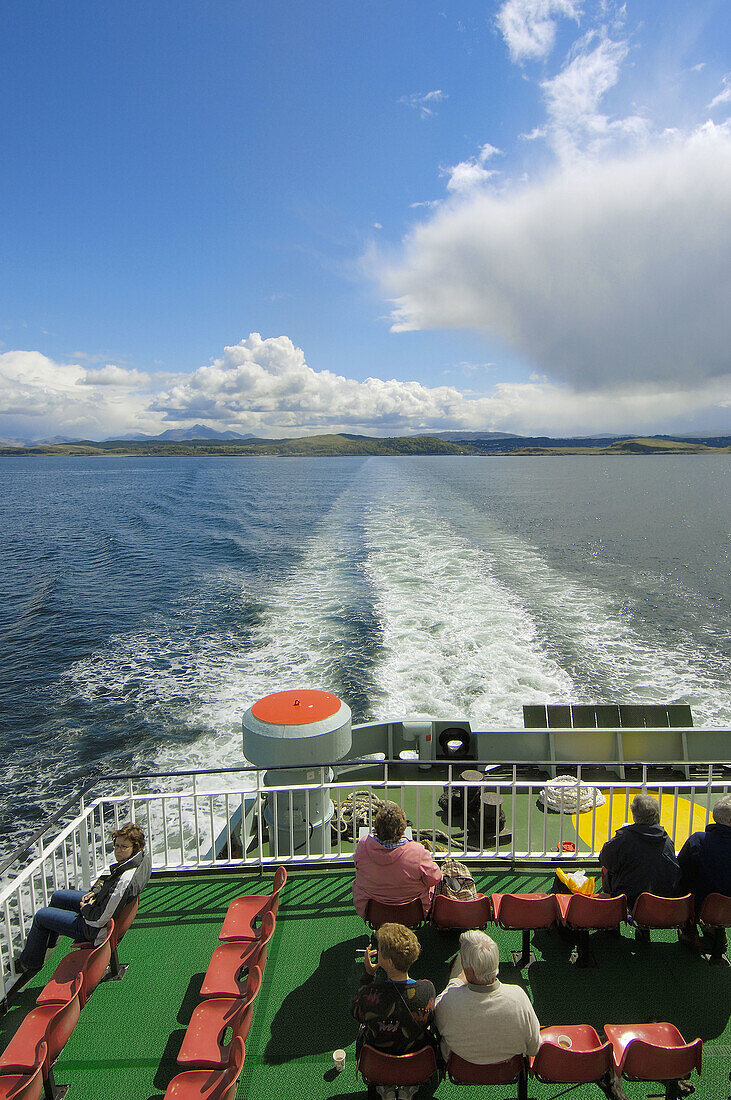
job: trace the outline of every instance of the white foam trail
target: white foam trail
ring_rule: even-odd
[[[526,699],[546,701],[573,693],[570,677],[546,654],[533,621],[519,602],[491,572],[489,556],[449,530],[435,508],[401,498],[372,507],[365,518],[370,550],[366,566],[383,632],[384,655],[375,673],[382,695],[376,710],[382,718],[421,713],[444,718],[463,716],[482,724],[521,725],[521,706]]]

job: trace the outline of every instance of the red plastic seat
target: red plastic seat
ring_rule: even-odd
[[[245,1060],[245,1047],[240,1037],[235,1037],[230,1044],[230,1058],[227,1067],[222,1070],[200,1069],[190,1069],[179,1074],[169,1083],[163,1100],[234,1100],[238,1080]]]
[[[540,1029],[541,1045],[536,1056],[530,1059],[533,1074],[541,1081],[552,1083],[582,1083],[595,1082],[612,1070],[612,1048],[609,1042],[603,1043],[593,1027],[586,1024],[576,1025],[557,1025]],[[558,1041],[565,1036],[572,1042],[570,1047],[565,1047]]]
[[[228,1029],[232,1029],[232,1039],[238,1036],[246,1043],[253,1015],[253,1003],[260,989],[262,977],[260,968],[255,965],[250,968],[247,983],[247,995],[241,998],[213,997],[203,1001],[194,1010],[187,1028],[177,1059],[178,1064],[192,1068],[223,1068],[228,1064],[230,1056],[230,1043],[224,1045],[223,1040]]]
[[[575,961],[578,967],[597,965],[589,947],[589,930],[618,929],[627,916],[627,899],[625,893],[612,898],[602,895],[587,896],[578,894],[563,895],[558,893],[555,897],[558,919],[562,924],[578,933],[578,943]]]
[[[518,1082],[518,1100],[527,1100],[527,1061],[525,1056],[518,1054],[508,1059],[496,1063],[480,1064],[472,1063],[451,1052],[447,1062],[447,1073],[453,1084],[462,1085],[478,1084],[483,1085],[500,1084]]]
[[[480,893],[476,899],[466,900],[461,900],[450,898],[442,894],[435,894],[430,914],[431,923],[442,929],[471,929],[484,928],[488,922],[492,920],[492,906],[490,898]]]
[[[72,983],[67,1003],[55,1003],[40,1005],[26,1015],[12,1039],[0,1057],[0,1071],[31,1073],[35,1068],[36,1053],[41,1040],[45,1041],[47,1048],[42,1070],[46,1096],[52,1099],[57,1093],[52,1066],[71,1035],[80,1015],[79,994],[84,980],[80,973]]]
[[[505,930],[522,930],[522,949],[520,953],[515,951],[511,952],[516,968],[525,968],[535,961],[530,945],[530,935],[532,930],[549,928],[555,923],[556,915],[555,895],[543,893],[492,893],[492,904],[495,922]]]
[[[360,1052],[357,1065],[357,1070],[368,1084],[389,1086],[412,1085],[419,1085],[426,1082],[438,1072],[434,1049],[429,1045],[415,1052],[399,1055],[391,1055],[380,1051],[365,1043]]]
[[[34,1066],[30,1072],[8,1073],[0,1076],[0,1100],[39,1100],[43,1092],[43,1064],[46,1058],[47,1046],[45,1040],[41,1040],[36,1050]]]
[[[111,954],[109,980],[121,980],[125,973],[129,964],[120,965],[117,952],[118,946],[126,932],[133,922],[137,914],[139,905],[139,894],[128,902],[117,915],[113,932],[110,938]]]
[[[87,943],[77,945],[62,958],[53,975],[36,1000],[37,1005],[65,1003],[68,999],[70,990],[77,975],[82,975],[83,981],[79,996],[80,1007],[83,1008],[91,994],[103,977],[110,963],[111,953],[110,939],[114,929],[114,921],[110,920],[105,939],[97,947]]]
[[[679,928],[693,920],[694,915],[693,898],[690,893],[681,897],[671,898],[659,896],[646,892],[639,895],[632,909],[632,922],[636,927],[638,936],[642,931],[647,932],[652,929],[660,929]]]
[[[687,1044],[678,1029],[670,1023],[659,1023],[628,1025],[605,1025],[604,1030],[612,1046],[614,1069],[618,1075],[629,1079],[657,1081],[665,1084],[666,1100],[675,1100],[678,1096],[677,1081],[689,1076],[694,1068],[700,1075],[702,1060],[702,1040],[699,1038]]]
[[[712,949],[708,959],[711,964],[720,965],[729,965],[729,959],[725,956],[726,944],[725,928],[731,927],[731,897],[726,896],[719,893],[711,893],[704,899],[699,916],[700,925],[712,936]]]
[[[400,924],[413,929],[424,923],[425,918],[421,900],[417,898],[409,902],[397,904],[386,904],[372,899],[368,899],[364,918],[366,922],[372,929],[377,930],[382,924],[390,922]]]
[[[226,941],[234,939],[253,940],[260,938],[263,919],[267,912],[272,912],[276,918],[279,905],[279,896],[287,878],[286,869],[282,865],[276,870],[272,893],[268,895],[251,895],[238,897],[230,903],[219,936],[220,941]]]
[[[240,998],[248,995],[248,976],[241,978],[241,973],[244,968],[250,973],[255,965],[263,973],[266,962],[268,947],[275,925],[274,915],[270,912],[265,915],[261,940],[253,941],[230,941],[222,944],[214,950],[201,987],[201,996],[211,996]]]

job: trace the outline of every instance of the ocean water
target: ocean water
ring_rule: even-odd
[[[680,701],[691,703],[696,725],[731,726],[731,657],[729,575],[731,458],[720,455],[671,457],[227,459],[4,459],[0,464],[0,734],[4,766],[0,775],[0,822],[5,851],[14,846],[87,777],[140,769],[228,765],[242,762],[241,716],[256,698],[273,691],[306,686],[332,689],[350,704],[356,721],[419,713],[472,719],[474,725],[521,725],[523,702]]]

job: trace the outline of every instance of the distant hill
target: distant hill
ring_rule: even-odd
[[[0,456],[31,456],[35,455],[164,457],[169,456],[261,456],[304,457],[443,455],[503,456],[554,455],[686,454],[731,452],[731,436],[711,437],[700,439],[659,437],[643,438],[622,437],[553,439],[549,437],[485,436],[469,439],[447,440],[438,435],[400,436],[384,438],[339,434],[318,435],[296,438],[266,439],[216,433],[212,436],[176,439],[165,433],[165,437],[142,439],[118,439],[99,442],[88,440],[20,446],[0,443]],[[186,429],[192,433],[200,429]]]
[[[190,428],[169,429],[157,436],[151,436],[139,433],[131,433],[113,438],[125,441],[129,440],[146,442],[159,441],[177,441],[204,439],[227,440],[246,440],[254,438],[252,433],[242,434],[229,430],[222,432],[200,425],[196,425]],[[69,442],[71,441],[58,439],[52,442]],[[109,437],[104,442],[110,442],[113,437]]]

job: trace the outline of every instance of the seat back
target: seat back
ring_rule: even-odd
[[[591,1050],[581,1050],[565,1049],[557,1043],[550,1041],[543,1041],[533,1061],[532,1068],[534,1075],[543,1081],[561,1083],[586,1083],[598,1080],[612,1068],[612,1043],[606,1042]]]
[[[450,898],[442,894],[435,894],[429,918],[433,924],[440,928],[461,929],[472,929],[483,928],[492,918],[492,907],[490,898],[481,894],[475,899],[469,900],[461,900]]]
[[[91,994],[104,976],[111,959],[111,940],[114,930],[114,921],[110,920],[104,940],[98,945],[80,945],[70,951],[62,958],[53,975],[36,1000],[37,1004],[65,1003],[68,999],[69,990],[76,976],[81,973],[83,982],[79,997],[82,1009]]]
[[[234,1036],[230,1044],[229,1063],[221,1076],[220,1085],[209,1096],[209,1100],[234,1100],[237,1088],[237,1083],[242,1070],[245,1058],[245,1045],[240,1036]]]
[[[266,964],[268,951],[268,945],[272,937],[275,928],[276,918],[273,911],[266,913],[262,921],[260,937],[251,956],[249,966],[257,965],[263,973]]]
[[[688,894],[682,897],[668,898],[646,892],[639,895],[632,910],[632,921],[641,928],[678,928],[692,920],[694,915],[692,894]]]
[[[364,1044],[359,1055],[357,1068],[366,1082],[376,1085],[410,1085],[421,1084],[429,1080],[437,1071],[437,1067],[434,1049],[429,1045],[417,1051],[401,1055],[390,1055],[379,1051],[368,1044]]]
[[[386,904],[369,898],[365,913],[365,919],[371,928],[378,929],[384,923],[391,922],[401,924],[412,929],[420,926],[424,921],[424,915],[422,903],[419,899],[399,904]]]
[[[68,1002],[64,1005],[59,1005],[58,1010],[48,1022],[45,1037],[48,1044],[46,1063],[47,1069],[55,1061],[73,1032],[80,1015],[80,994],[83,983],[83,975],[79,974],[72,984]]]
[[[650,1043],[638,1038],[630,1041],[625,1049],[619,1065],[619,1075],[641,1080],[663,1081],[687,1077],[695,1068],[700,1075],[702,1060],[702,1040],[699,1038],[690,1043],[679,1046],[661,1046]]]
[[[119,943],[134,920],[138,910],[139,904],[139,894],[128,901],[117,914],[113,933],[110,940],[112,952],[117,949]]]
[[[492,903],[496,921],[502,928],[528,930],[550,927],[555,921],[555,902],[553,894],[538,893],[492,894]]]
[[[451,1081],[456,1084],[495,1084],[510,1083],[516,1081],[523,1075],[527,1074],[527,1066],[525,1057],[519,1054],[499,1062],[481,1065],[469,1062],[450,1052],[447,1064],[447,1072]]]
[[[711,893],[704,900],[702,904],[699,919],[701,924],[713,927],[731,927],[731,897],[716,893]]]
[[[33,1069],[29,1074],[24,1074],[18,1077],[0,1077],[0,1100],[39,1100],[44,1091],[43,1080],[43,1068],[47,1053],[47,1044],[43,1039],[38,1042],[36,1050]]]
[[[592,929],[617,928],[627,916],[627,899],[625,893],[614,897],[600,897],[575,894],[570,897],[566,913],[566,922],[574,928]]]
[[[247,978],[246,989],[243,999],[242,1009],[247,1008],[255,999],[260,991],[262,979],[262,971],[258,963],[249,967]]]

